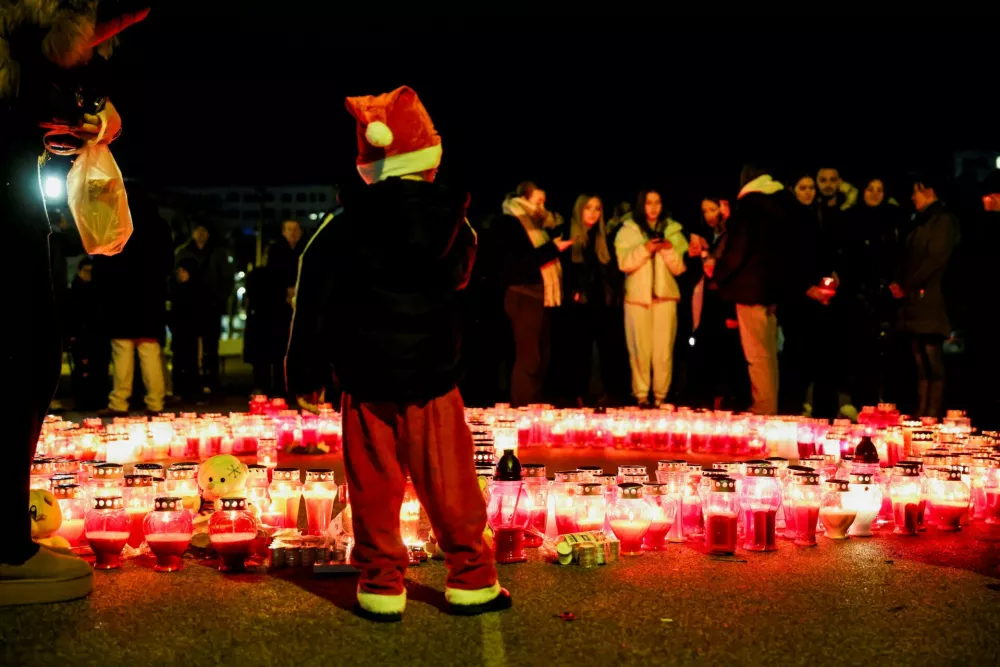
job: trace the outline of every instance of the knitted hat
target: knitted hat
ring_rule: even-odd
[[[391,92],[376,96],[350,97],[346,99],[346,108],[357,120],[359,155],[357,159],[357,168],[363,180],[370,184],[392,177],[419,173],[438,168],[442,154],[441,139],[435,130],[431,119],[416,93],[411,88],[404,86]]]

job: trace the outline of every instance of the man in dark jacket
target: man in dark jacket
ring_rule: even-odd
[[[943,342],[952,334],[943,287],[943,283],[951,255],[960,240],[960,230],[957,217],[938,197],[940,185],[927,176],[921,176],[914,180],[911,199],[917,211],[913,226],[906,237],[901,250],[898,281],[890,285],[891,294],[900,301],[899,326],[903,332],[909,334],[917,370],[918,388],[918,416],[942,417],[944,408],[944,371]]]
[[[753,400],[752,411],[756,414],[769,415],[776,414],[778,409],[778,374],[776,305],[781,294],[781,284],[786,258],[783,251],[788,239],[790,202],[788,192],[761,167],[748,164],[743,169],[738,203],[728,222],[726,239],[716,264],[708,262],[705,269],[715,284],[721,300],[735,303],[741,341],[748,366]]]
[[[511,607],[510,596],[498,583],[492,551],[483,538],[486,510],[473,465],[473,445],[457,383],[460,376],[461,315],[457,294],[469,281],[476,245],[475,234],[465,219],[467,196],[433,183],[441,154],[441,142],[424,107],[411,89],[404,87],[377,97],[347,98],[347,108],[357,120],[359,147],[358,170],[368,186],[344,191],[340,198],[343,208],[326,219],[303,252],[286,367],[289,390],[293,395],[319,394],[331,367],[343,393],[344,454],[356,541],[351,560],[360,569],[357,614],[376,621],[400,620],[405,606],[404,576],[409,555],[399,533],[399,515],[408,473],[444,551],[448,574],[445,593],[453,613],[469,615]]]

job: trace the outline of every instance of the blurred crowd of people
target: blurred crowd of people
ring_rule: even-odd
[[[875,175],[851,185],[831,166],[781,177],[757,165],[744,167],[738,192],[705,196],[699,220],[685,225],[671,217],[660,190],[650,189],[608,211],[600,195],[579,196],[568,221],[546,209],[546,192],[527,181],[504,200],[501,212],[481,224],[480,255],[466,341],[468,372],[463,392],[471,402],[509,401],[516,406],[547,402],[565,405],[658,405],[667,401],[708,408],[852,418],[861,406],[889,400],[920,416],[941,416],[945,408],[945,345],[960,327],[968,330],[968,348],[983,359],[997,356],[979,341],[990,327],[969,297],[990,283],[986,248],[995,247],[1000,187],[994,178],[962,234],[956,209],[944,201],[944,184],[929,175],[914,175],[894,198],[887,176]]]

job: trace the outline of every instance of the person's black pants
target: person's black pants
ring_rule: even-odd
[[[219,387],[219,374],[220,366],[218,350],[221,333],[221,314],[213,313],[198,318],[196,323],[197,329],[197,335],[202,340],[201,369],[203,386],[215,389]]]
[[[943,349],[944,336],[933,334],[914,334],[911,339],[911,348],[913,353],[917,375],[918,389],[918,416],[940,418],[944,416],[943,404],[944,400],[945,372]]]
[[[839,411],[837,384],[840,373],[838,366],[843,355],[843,342],[837,335],[839,320],[833,306],[823,306],[818,303],[804,300],[779,309],[778,315],[784,338],[784,345],[779,361],[779,409],[782,414],[801,415],[809,386],[813,385],[812,416],[818,418],[835,418]]]
[[[75,410],[80,411],[98,410],[107,406],[109,389],[108,370],[110,359],[110,341],[106,339],[88,338],[75,340],[72,344],[71,354],[73,363],[72,374],[72,389]]]
[[[172,374],[174,395],[181,397],[185,400],[195,400],[200,394],[202,389],[198,370],[198,337],[194,328],[185,328],[172,331],[171,347],[172,351]]]
[[[542,402],[542,392],[549,359],[550,343],[549,314],[544,306],[543,300],[512,288],[507,288],[505,296],[505,310],[512,324],[515,347],[515,359],[511,379],[511,405],[517,407]]]

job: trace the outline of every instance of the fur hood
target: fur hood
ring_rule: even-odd
[[[148,3],[137,3],[129,1],[100,0],[0,0],[0,101],[16,97],[20,86],[22,61],[35,59],[40,55],[61,68],[70,69],[87,63],[96,51],[105,57],[109,55],[116,34],[125,28],[145,18],[148,13]]]

